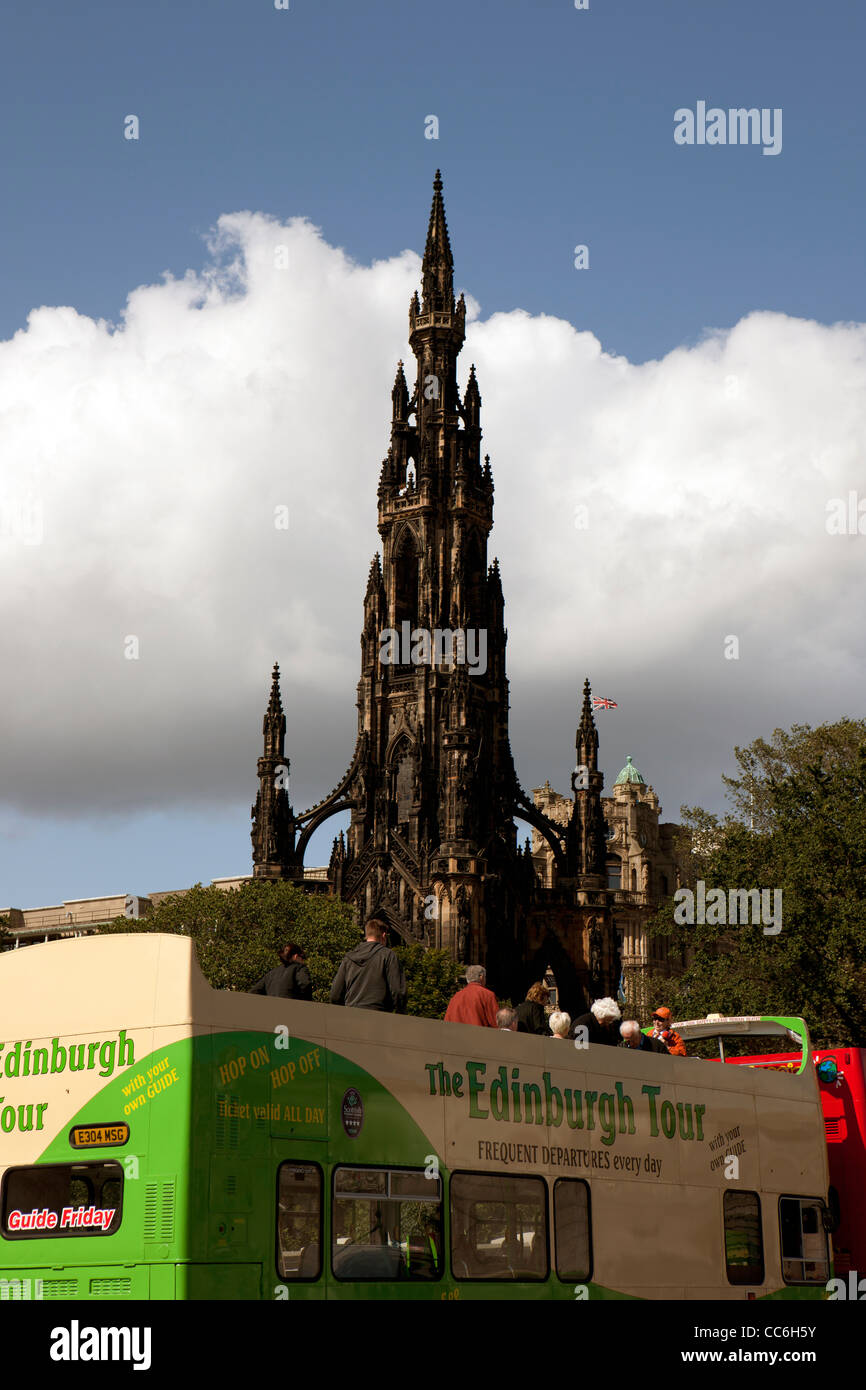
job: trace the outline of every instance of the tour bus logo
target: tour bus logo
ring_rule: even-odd
[[[359,1136],[364,1120],[364,1108],[360,1093],[354,1088],[349,1088],[343,1096],[341,1112],[343,1128],[348,1137],[353,1138]]]
[[[12,1210],[8,1213],[5,1232],[6,1236],[35,1231],[56,1231],[61,1234],[71,1230],[81,1230],[98,1229],[107,1233],[114,1220],[117,1208],[99,1208],[92,1206],[65,1207],[59,1212],[46,1208],[41,1209],[35,1208],[28,1212],[17,1209]]]
[[[98,1069],[99,1076],[105,1078],[112,1076],[115,1071],[133,1065],[135,1061],[133,1041],[123,1029],[116,1038],[98,1039],[80,1043],[72,1042],[62,1044],[59,1037],[50,1038],[50,1047],[34,1047],[31,1040],[9,1044],[0,1041],[0,1053],[4,1054],[0,1060],[5,1077],[14,1078]]]

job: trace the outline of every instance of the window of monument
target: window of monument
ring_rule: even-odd
[[[394,558],[394,619],[396,630],[400,632],[402,622],[408,621],[413,628],[417,626],[418,602],[419,565],[417,552],[412,534],[407,528],[404,532]],[[403,653],[403,664],[408,664],[409,653]]]

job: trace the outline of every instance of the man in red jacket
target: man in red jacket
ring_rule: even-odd
[[[446,1021],[497,1028],[497,1002],[495,994],[484,986],[486,975],[486,969],[478,964],[467,967],[465,974],[468,984],[450,1000],[445,1016]]]

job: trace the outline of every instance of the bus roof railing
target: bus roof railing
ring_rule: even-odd
[[[675,1022],[671,1026],[685,1041],[715,1037],[719,1039],[720,1060],[725,1061],[722,1039],[726,1036],[779,1036],[794,1041],[802,1052],[798,1074],[805,1070],[810,1054],[810,1044],[807,1026],[802,1018],[782,1016],[723,1016],[714,1014],[702,1019]]]

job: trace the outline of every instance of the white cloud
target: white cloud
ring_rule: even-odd
[[[376,486],[387,439],[396,358],[407,360],[407,307],[421,275],[414,253],[360,268],[302,219],[283,226],[259,214],[223,216],[204,271],[133,290],[120,326],[94,322],[68,307],[34,309],[26,330],[0,346],[0,623],[2,798],[19,811],[84,813],[251,798],[271,662],[281,660],[298,810],[326,793],[352,757],[363,592],[376,533]],[[585,672],[621,706],[621,724],[603,726],[603,740],[641,734],[659,766],[677,764],[677,792],[692,800],[681,774],[711,747],[717,754],[791,716],[817,720],[860,711],[865,537],[830,537],[825,529],[826,501],[865,484],[866,327],[825,326],[764,312],[641,367],[604,353],[595,337],[553,317],[500,312],[485,321],[472,301],[460,383],[476,361],[497,494],[490,557],[499,554],[506,599],[518,771],[527,787],[548,775],[565,789],[577,701]],[[42,543],[23,533],[28,506],[41,511]],[[723,660],[724,637],[740,636],[740,662]],[[140,660],[124,659],[126,636],[140,638]],[[273,527],[278,504],[290,508],[289,531]],[[602,746],[612,768],[624,761],[618,742]],[[589,529],[574,529],[576,504],[589,507]],[[288,268],[274,266],[279,245],[288,247]]]

